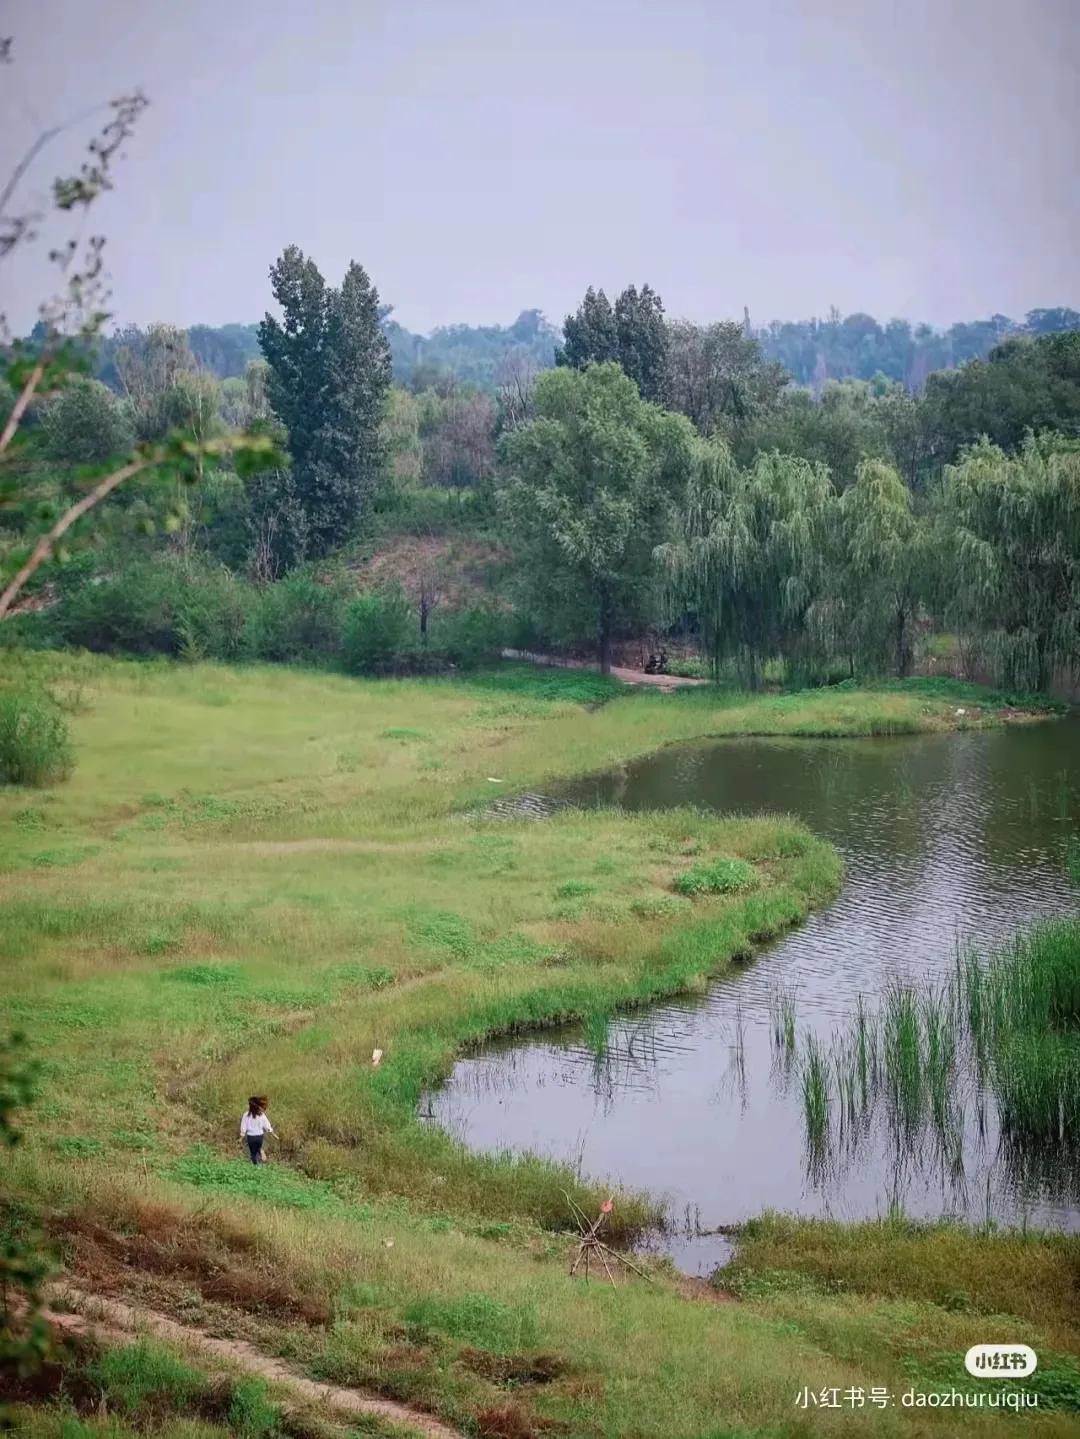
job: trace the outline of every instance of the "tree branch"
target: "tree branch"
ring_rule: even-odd
[[[85,496],[66,511],[46,534],[39,539],[27,560],[0,595],[0,621],[5,618],[17,596],[26,583],[49,557],[56,543],[70,527],[123,483],[161,460],[159,454],[135,459],[104,478]]]
[[[35,365],[21,391],[0,436],[0,456],[6,450],[14,437],[23,416],[44,374],[45,362],[43,357]]]

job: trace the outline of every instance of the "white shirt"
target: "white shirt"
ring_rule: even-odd
[[[245,1111],[240,1121],[240,1135],[244,1137],[274,1132],[267,1115],[263,1113],[257,1116],[252,1116],[249,1111]]]

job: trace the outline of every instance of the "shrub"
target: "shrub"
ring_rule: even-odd
[[[119,562],[115,572],[90,578],[78,588],[72,589],[49,617],[58,637],[67,644],[100,652],[116,652],[134,655],[176,654],[181,646],[175,622],[181,588],[173,566],[160,562],[137,561],[132,563]]]
[[[251,654],[263,660],[290,662],[316,662],[336,657],[340,649],[344,604],[344,597],[339,586],[321,583],[309,573],[297,572],[263,590],[249,618],[247,629],[247,644]]]
[[[384,674],[405,667],[416,653],[415,621],[405,597],[400,590],[389,589],[358,596],[349,606],[345,615],[342,642],[342,661],[346,670],[355,674]]]
[[[152,559],[116,557],[113,573],[80,576],[81,584],[63,584],[61,603],[50,612],[45,625],[63,642],[95,651],[235,660],[245,654],[247,623],[257,592],[224,569],[164,553]]]
[[[673,888],[682,895],[693,895],[709,893],[732,893],[752,889],[756,882],[756,873],[751,865],[740,859],[716,859],[701,865],[695,866],[676,877]]]
[[[63,779],[71,771],[73,760],[66,720],[59,707],[44,694],[15,690],[0,694],[0,783],[41,786]]]
[[[453,612],[437,613],[433,622],[430,643],[431,654],[461,668],[474,668],[499,657],[504,644],[507,625],[504,616],[489,607],[477,606]]]
[[[246,653],[248,642],[248,624],[257,600],[257,592],[224,568],[206,569],[198,568],[191,571],[175,599],[174,615],[177,652],[189,659],[209,658],[235,661]]]

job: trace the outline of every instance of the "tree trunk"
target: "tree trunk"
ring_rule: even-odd
[[[598,653],[600,672],[605,675],[610,674],[611,664],[610,650],[611,646],[611,622],[609,598],[605,590],[600,597],[598,616]]]
[[[910,674],[912,658],[910,647],[907,640],[907,617],[905,608],[901,606],[897,608],[896,617],[895,666],[898,677],[905,678]]]

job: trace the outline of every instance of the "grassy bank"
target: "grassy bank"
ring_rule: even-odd
[[[719,734],[888,734],[997,722],[1008,698],[924,685],[775,696],[628,694],[593,675],[511,670],[473,680],[360,682],[290,670],[137,664],[75,656],[5,656],[6,677],[46,684],[67,710],[77,762],[70,781],[51,790],[1,790],[4,1012],[28,1031],[43,1062],[43,1094],[3,1183],[9,1199],[40,1211],[66,1262],[88,1288],[136,1294],[191,1324],[250,1337],[316,1376],[367,1385],[434,1409],[470,1433],[533,1435],[547,1422],[578,1436],[830,1432],[864,1421],[878,1433],[921,1432],[913,1415],[819,1411],[807,1422],[793,1406],[797,1386],[900,1385],[911,1341],[948,1353],[979,1326],[924,1292],[802,1293],[797,1317],[788,1285],[748,1285],[740,1303],[717,1304],[670,1276],[613,1291],[568,1280],[565,1187],[591,1205],[606,1191],[542,1160],[474,1156],[413,1117],[417,1098],[463,1046],[487,1036],[691,989],[837,891],[838,858],[793,820],[569,811],[542,823],[484,813],[491,798],[629,759],[670,742]],[[281,1146],[263,1171],[241,1163],[235,1131],[245,1095],[268,1091]],[[625,1234],[656,1215],[653,1198],[616,1194],[615,1228]],[[1064,1346],[1069,1321],[1027,1318],[1025,1331]],[[1061,1414],[1033,1420],[1042,1432],[1064,1432]]]

